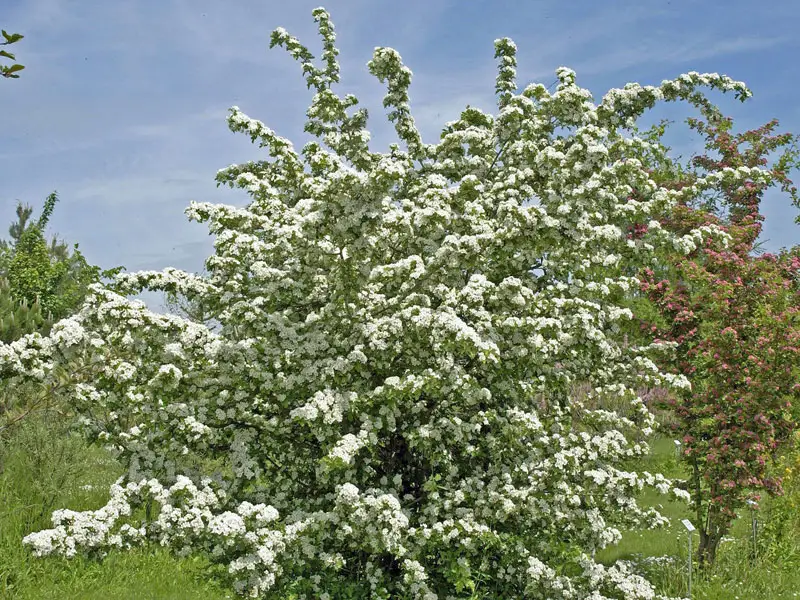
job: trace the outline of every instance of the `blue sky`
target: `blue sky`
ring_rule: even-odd
[[[4,237],[18,199],[40,208],[47,194],[56,189],[61,197],[51,221],[51,231],[80,246],[89,261],[104,268],[122,264],[130,271],[173,266],[198,273],[214,247],[204,225],[189,222],[182,212],[191,200],[246,205],[245,193],[216,187],[213,175],[222,167],[262,156],[246,137],[229,132],[225,122],[227,108],[236,105],[300,146],[307,138],[302,130],[310,97],[298,65],[281,49],[268,50],[269,32],[282,25],[319,55],[319,41],[310,11],[321,2],[256,0],[1,0],[0,27],[27,37],[10,48],[27,68],[17,80],[0,80],[0,175],[0,236]],[[335,25],[342,69],[341,93],[354,93],[369,110],[374,149],[384,150],[394,138],[381,104],[384,88],[365,69],[375,46],[395,47],[414,73],[411,94],[412,109],[426,142],[435,142],[442,126],[468,104],[487,110],[494,108],[493,39],[509,35],[518,44],[519,86],[538,81],[550,86],[560,65],[575,69],[580,85],[590,89],[597,100],[608,90],[631,81],[653,85],[691,70],[723,73],[749,84],[755,97],[743,104],[716,94],[711,97],[734,119],[738,130],[751,129],[778,117],[782,131],[800,132],[800,4],[795,0],[670,0],[579,0],[405,1],[330,0],[325,4]],[[765,249],[772,250],[800,243],[795,209],[779,192],[766,197]],[[642,124],[667,116],[677,120],[668,140],[676,155],[689,156],[704,146],[681,121],[692,113],[683,106],[664,105]],[[160,310],[160,295],[143,296],[152,309]]]

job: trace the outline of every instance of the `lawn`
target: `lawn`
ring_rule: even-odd
[[[100,562],[93,560],[32,557],[20,541],[27,533],[50,526],[49,514],[53,508],[67,508],[75,510],[96,509],[106,503],[108,487],[122,470],[103,450],[88,447],[76,436],[70,435],[53,419],[44,420],[36,419],[17,429],[0,452],[0,599],[29,600],[176,600],[189,599],[219,600],[236,597],[232,592],[209,580],[206,572],[208,564],[200,558],[176,559],[166,550],[158,547],[129,551],[113,551]]]
[[[695,565],[692,586],[692,598],[708,600],[787,600],[800,597],[800,572],[796,558],[800,548],[800,529],[785,537],[793,540],[793,545],[775,557],[775,547],[768,542],[762,532],[757,550],[765,555],[752,560],[752,523],[749,511],[743,511],[729,536],[723,539],[714,569],[706,574],[698,573]],[[624,532],[622,541],[617,545],[606,549],[597,555],[598,560],[608,563],[618,559],[626,559],[641,565],[659,585],[659,591],[676,596],[686,595],[687,589],[687,532],[681,523],[682,519],[691,517],[687,505],[664,497],[654,492],[646,491],[640,499],[644,504],[661,507],[664,515],[670,518],[672,524],[666,529]],[[684,478],[686,474],[676,459],[674,443],[669,437],[659,437],[653,442],[651,455],[643,461],[642,470],[661,472],[667,477]],[[790,497],[771,502],[764,501],[757,515],[760,528],[776,503],[790,503]],[[693,548],[697,547],[698,535],[693,533]]]
[[[178,559],[160,547],[112,552],[101,561],[81,559],[33,558],[20,542],[24,534],[50,526],[49,511],[60,507],[81,510],[97,508],[105,503],[108,486],[122,470],[103,450],[87,447],[79,437],[69,434],[60,420],[35,418],[18,427],[0,452],[0,599],[31,600],[175,600],[188,599],[222,600],[236,595],[210,578],[209,563],[201,558]],[[746,513],[735,525],[731,537],[722,543],[716,568],[707,575],[694,574],[693,595],[695,599],[775,600],[800,598],[800,530],[786,535],[777,555],[774,546],[760,549],[766,556],[751,562],[750,516]],[[598,554],[597,559],[607,563],[619,558],[636,562],[660,587],[660,591],[678,596],[686,593],[686,534],[679,520],[689,516],[686,506],[647,491],[640,500],[650,505],[660,504],[673,523],[667,530],[625,532],[621,543]],[[652,444],[653,453],[640,467],[675,477],[682,476],[671,438],[659,437]],[[770,508],[767,502],[760,513],[763,519]]]

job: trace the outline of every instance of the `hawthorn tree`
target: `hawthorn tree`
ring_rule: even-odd
[[[787,148],[771,169],[773,177],[769,182],[748,181],[723,186],[691,203],[681,202],[659,221],[663,228],[678,234],[711,224],[719,225],[730,237],[726,244],[711,238],[689,255],[670,253],[660,274],[649,268],[643,271],[642,287],[661,320],[642,324],[650,335],[677,343],[676,359],[660,363],[663,368],[675,368],[692,382],[691,392],[671,398],[668,404],[676,416],[675,433],[682,438],[685,459],[691,471],[689,483],[696,526],[701,534],[698,550],[700,566],[713,565],[719,543],[747,499],[757,501],[762,493],[781,494],[781,479],[769,475],[767,466],[795,429],[798,417],[790,411],[800,392],[797,381],[800,346],[800,287],[797,280],[800,261],[798,248],[774,254],[754,254],[764,218],[758,210],[766,188],[778,184],[797,201],[797,191],[785,174],[797,163],[796,137],[789,134],[773,135],[777,120],[738,135],[731,135],[732,121],[708,106],[702,110],[708,122],[690,118],[688,124],[706,137],[706,149],[720,153],[717,159],[706,155],[693,158],[694,170],[672,171],[663,183],[677,189],[690,188],[699,177],[696,171],[715,172],[728,168],[764,166],[769,153]],[[646,232],[647,226],[634,227],[634,238]]]
[[[298,152],[288,140],[233,107],[227,124],[267,150],[268,158],[222,169],[216,181],[247,191],[253,199],[245,208],[192,202],[186,213],[217,235],[206,278],[171,269],[118,275],[112,286],[95,285],[80,313],[55,325],[49,337],[33,334],[0,349],[0,373],[17,381],[32,379],[65,386],[90,436],[113,449],[126,468],[105,506],[95,511],[55,511],[52,528],[25,538],[37,554],[90,554],[153,541],[185,553],[206,551],[240,592],[267,598],[594,598],[656,598],[652,586],[623,563],[603,566],[591,554],[621,538],[620,528],[666,523],[656,509],[639,507],[635,498],[644,485],[668,493],[672,486],[663,476],[628,471],[622,466],[648,451],[631,433],[652,432],[653,418],[634,391],[639,384],[685,386],[686,378],[661,372],[650,357],[668,345],[620,348],[613,335],[618,322],[632,315],[612,299],[639,282],[619,272],[651,263],[654,249],[671,243],[688,251],[720,230],[709,225],[679,238],[653,226],[641,240],[626,240],[624,229],[708,188],[770,177],[758,168],[723,169],[682,190],[668,190],[655,183],[636,156],[648,143],[624,130],[659,99],[703,105],[702,85],[748,97],[747,87],[724,76],[690,73],[652,88],[633,84],[609,91],[597,106],[568,68],[559,68],[555,94],[538,83],[516,93],[516,48],[509,38],[496,40],[498,116],[469,107],[444,128],[439,144],[424,144],[408,107],[411,72],[392,48],[377,48],[367,68],[389,88],[383,101],[400,141],[383,154],[370,149],[366,114],[354,96],[332,91],[340,76],[333,27],[324,9],[314,10],[324,49],[320,68],[307,48],[281,28],[272,33],[271,46],[283,46],[300,63],[313,96],[305,130],[318,137]],[[218,333],[178,316],[156,314],[123,296],[147,289],[200,299],[221,325]],[[573,382],[590,381],[590,395],[613,394],[635,407],[632,419],[604,410],[586,410],[578,427],[571,419]],[[634,186],[643,193],[642,201],[627,201]]]

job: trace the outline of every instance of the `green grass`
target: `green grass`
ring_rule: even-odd
[[[67,433],[57,420],[36,418],[16,430],[0,451],[0,599],[29,600],[175,600],[190,599],[219,600],[236,597],[233,592],[210,580],[207,574],[208,563],[200,558],[177,559],[160,547],[111,552],[101,561],[78,558],[34,558],[20,541],[26,534],[51,526],[49,515],[53,508],[80,510],[96,509],[104,504],[108,496],[108,486],[120,474],[120,468],[102,450],[86,447],[80,439]]]
[[[27,533],[50,527],[49,513],[55,508],[94,509],[106,503],[108,486],[121,472],[120,467],[101,449],[87,447],[79,438],[68,433],[61,418],[28,418],[0,448],[0,600],[175,600],[190,599],[219,600],[236,597],[233,592],[211,578],[209,562],[200,557],[181,559],[158,547],[112,552],[101,561],[85,559],[34,558],[20,542]],[[694,573],[693,599],[789,600],[800,598],[800,518],[792,521],[797,532],[784,532],[780,548],[764,548],[765,558],[750,562],[750,523],[749,514],[736,521],[730,538],[720,546],[717,565],[707,574]],[[685,505],[648,490],[640,497],[643,504],[660,507],[673,523],[668,529],[625,532],[620,543],[599,553],[597,558],[607,564],[619,558],[637,562],[662,593],[679,596],[686,593],[686,534],[679,521],[690,516]],[[653,453],[638,467],[673,477],[683,477],[682,469],[676,462],[672,439],[660,438],[653,443]],[[673,562],[665,565],[646,564],[647,557],[666,557]],[[794,510],[785,499],[784,510]]]
[[[715,566],[707,573],[698,573],[695,559],[692,586],[692,600],[790,600],[800,598],[800,570],[796,561],[785,561],[782,556],[775,557],[773,553],[762,559],[751,559],[752,539],[750,512],[744,512],[734,523],[732,530],[720,545]],[[671,596],[684,596],[687,591],[687,532],[679,521],[692,517],[686,504],[666,498],[654,491],[647,490],[640,497],[641,504],[648,506],[658,506],[663,514],[671,520],[670,526],[665,529],[623,532],[621,543],[597,553],[597,560],[608,564],[618,559],[626,559],[641,565],[649,557],[669,557],[670,563],[662,566],[648,565],[643,566],[651,581],[657,584],[660,592]],[[686,474],[676,460],[673,441],[662,436],[652,443],[652,454],[643,461],[642,470],[660,472],[669,477],[684,478]],[[794,535],[794,553],[800,551],[800,528]],[[771,503],[765,501],[759,513],[759,519],[763,519]],[[759,552],[765,552],[763,545],[766,541],[762,535],[759,539]],[[693,550],[697,549],[698,535],[693,533]]]

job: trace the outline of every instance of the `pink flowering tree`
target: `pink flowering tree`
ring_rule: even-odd
[[[696,525],[700,531],[699,558],[700,566],[714,563],[717,547],[746,500],[757,501],[762,493],[781,494],[781,479],[768,474],[767,465],[797,426],[797,415],[792,415],[792,404],[800,394],[800,385],[797,381],[800,349],[800,287],[797,280],[800,261],[798,250],[753,255],[764,217],[758,211],[765,189],[779,183],[795,202],[798,194],[785,174],[797,158],[792,134],[772,135],[778,121],[735,136],[729,132],[733,123],[708,106],[703,110],[708,122],[689,118],[689,124],[707,138],[707,149],[718,152],[718,157],[701,156],[693,159],[693,166],[710,173],[731,167],[767,165],[766,154],[789,145],[771,169],[773,178],[769,183],[746,181],[742,184],[721,186],[716,195],[709,195],[694,203],[679,203],[659,224],[678,235],[711,224],[720,226],[730,236],[726,244],[710,237],[688,255],[669,253],[658,276],[653,268],[644,269],[642,288],[662,319],[643,325],[651,335],[677,344],[676,359],[661,362],[662,367],[676,369],[693,383],[691,390],[668,403],[678,420],[675,431],[680,437],[691,474],[689,484]],[[663,184],[682,190],[693,185],[699,175],[686,171],[680,173],[672,169]],[[648,228],[640,225],[631,230],[632,239],[642,235]]]

